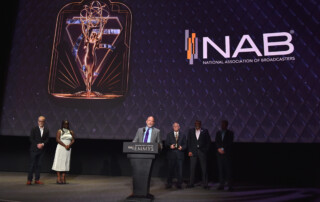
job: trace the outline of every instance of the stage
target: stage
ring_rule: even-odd
[[[1,181],[0,186],[0,201],[90,201],[124,201],[131,193],[131,177],[116,177],[92,175],[69,175],[67,179],[67,184],[61,185],[55,183],[56,179],[54,173],[45,173],[41,175],[41,180],[46,184],[42,185],[26,185],[26,173],[18,172],[0,172]],[[283,201],[287,200],[294,201],[320,201],[320,188],[292,188],[269,186],[260,186],[241,183],[237,183],[234,192],[220,191],[216,191],[217,183],[210,183],[210,190],[202,189],[199,185],[191,189],[184,188],[180,190],[174,188],[167,190],[164,185],[166,179],[158,178],[152,178],[151,183],[151,192],[155,197],[155,201]]]

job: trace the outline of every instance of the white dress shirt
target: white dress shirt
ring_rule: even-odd
[[[197,130],[196,131],[196,137],[198,141],[200,135],[201,129]]]
[[[42,127],[39,127],[41,135],[42,138],[43,135],[44,127],[40,128]]]
[[[179,133],[179,132],[174,132],[174,135],[177,140]]]

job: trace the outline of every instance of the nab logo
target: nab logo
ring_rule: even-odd
[[[235,50],[231,57],[230,44],[230,36],[225,36],[225,45],[224,50],[218,46],[215,42],[208,37],[202,37],[202,44],[203,54],[202,59],[208,59],[208,45],[218,52],[220,55],[226,59],[229,59],[230,57],[235,58],[237,57],[239,53],[243,53],[254,52],[258,57],[269,56],[282,56],[291,54],[294,50],[294,45],[291,43],[292,39],[292,35],[287,32],[277,32],[273,33],[263,33],[263,55],[260,51],[255,43],[249,35],[243,35],[240,40]],[[190,38],[189,34],[189,30],[185,30],[185,50],[187,53],[187,59],[189,60],[189,64],[193,65],[195,59],[199,59],[198,48],[198,37],[196,37],[196,33],[192,33]],[[285,48],[280,48],[283,50],[273,51],[270,50],[271,47],[275,48],[276,47],[287,47]],[[243,47],[246,41],[250,44],[250,47]],[[279,38],[284,39],[280,41]]]
[[[193,65],[193,61],[194,59],[198,59],[198,38],[196,37],[196,33],[192,33],[190,38],[189,35],[189,30],[185,30],[185,51],[187,51],[187,59],[189,60],[189,64],[192,65]]]

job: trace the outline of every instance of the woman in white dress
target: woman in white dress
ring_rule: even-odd
[[[74,132],[69,129],[69,123],[66,119],[65,121],[62,121],[62,124],[61,129],[58,130],[56,137],[57,145],[53,164],[52,169],[53,170],[57,172],[57,184],[66,184],[66,177],[65,179],[66,172],[70,170],[71,145],[75,142],[74,136]]]

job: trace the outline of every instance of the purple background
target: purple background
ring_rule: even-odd
[[[47,116],[47,124],[53,137],[63,119],[68,119],[78,138],[113,139],[132,139],[138,127],[144,126],[147,115],[155,115],[157,127],[161,129],[163,139],[170,130],[173,121],[179,121],[184,132],[193,125],[195,120],[200,119],[208,130],[213,140],[221,119],[229,119],[230,127],[235,133],[235,140],[239,142],[320,142],[319,128],[320,76],[320,60],[319,5],[316,1],[193,1],[189,0],[185,1],[121,1],[128,5],[133,14],[129,84],[129,90],[125,98],[114,100],[68,100],[51,97],[47,91],[48,78],[56,18],[59,10],[70,1],[51,1],[21,0],[17,19],[1,119],[1,134],[23,136],[28,135],[32,126],[36,125],[37,117],[41,115]],[[201,60],[195,60],[193,66],[189,66],[184,49],[184,29],[196,32],[198,37],[208,36],[216,41],[223,48],[224,36],[229,34],[231,41],[231,52],[233,53],[242,35],[249,34],[262,53],[262,33],[289,32],[293,30],[293,42],[295,51],[288,56],[295,57],[295,61],[268,63],[221,65],[203,65]],[[238,58],[255,58],[255,54],[240,54]],[[221,57],[212,51],[209,56],[215,59]]]

